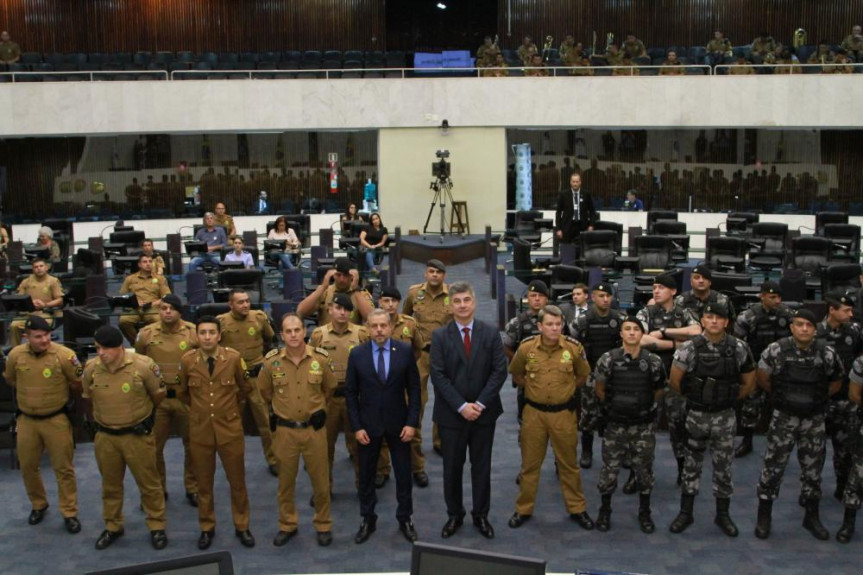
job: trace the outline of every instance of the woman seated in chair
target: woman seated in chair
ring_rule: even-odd
[[[52,263],[61,261],[61,251],[58,242],[53,239],[54,232],[50,227],[42,226],[38,232],[37,246],[48,248],[50,251],[50,256],[49,258]]]
[[[0,259],[7,259],[7,251],[8,245],[10,240],[8,232],[4,226],[2,222],[0,222]]]
[[[346,237],[351,237],[351,231],[347,225],[346,227],[346,222],[352,222],[356,223],[360,222],[364,222],[364,220],[359,214],[355,203],[350,203],[345,213],[341,215],[340,219],[342,235]]]
[[[286,219],[283,215],[277,218],[275,226],[268,234],[267,239],[272,240],[282,240],[286,241],[286,250],[277,253],[280,263],[280,268],[285,269],[292,269],[295,267],[293,259],[295,255],[299,255],[300,242],[295,232],[292,228],[287,227]]]
[[[375,264],[375,256],[380,254],[387,242],[388,236],[387,228],[382,225],[382,221],[380,216],[376,211],[370,215],[370,225],[360,233],[360,252],[365,254],[366,268],[374,273],[380,273]]]

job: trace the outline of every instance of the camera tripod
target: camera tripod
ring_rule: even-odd
[[[423,234],[426,234],[428,229],[431,218],[437,204],[440,210],[440,231],[441,239],[446,233],[446,202],[448,198],[451,206],[453,203],[453,198],[451,192],[453,185],[452,179],[444,177],[440,177],[430,183],[429,189],[435,192],[425,224],[423,228]],[[459,225],[461,223],[459,215]]]

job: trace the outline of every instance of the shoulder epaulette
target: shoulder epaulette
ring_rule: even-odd
[[[522,344],[533,341],[534,340],[539,336],[536,335],[530,335],[532,336],[525,337],[525,338],[521,340],[521,344]]]
[[[264,357],[267,359],[273,357],[279,354],[280,350],[277,348],[270,350]]]
[[[578,340],[570,336],[565,336],[565,338],[568,342],[581,345],[581,342]]]
[[[314,351],[326,357],[328,357],[328,352],[324,349],[319,347],[315,347],[317,348],[314,348]]]

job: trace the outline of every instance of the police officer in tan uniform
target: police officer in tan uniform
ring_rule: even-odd
[[[563,314],[559,307],[548,305],[538,312],[540,334],[523,341],[511,361],[509,369],[516,384],[525,388],[525,406],[521,431],[521,444],[522,458],[520,492],[516,502],[516,509],[509,521],[510,528],[519,528],[533,514],[542,463],[550,440],[556,458],[560,482],[567,510],[573,520],[586,530],[593,530],[594,523],[587,513],[577,456],[577,426],[575,390],[586,382],[590,369],[582,345],[573,339],[563,336]]]
[[[222,202],[218,202],[214,208],[214,223],[225,228],[227,237],[229,237],[237,234],[236,228],[232,216],[226,213],[226,205]]]
[[[180,382],[179,378],[180,360],[185,353],[197,347],[197,341],[194,324],[181,320],[182,302],[178,295],[170,294],[163,297],[159,309],[160,321],[144,327],[138,334],[135,344],[135,352],[152,358],[160,368],[162,379],[166,386],[166,397],[156,409],[154,428],[156,443],[157,464],[167,500],[166,470],[163,450],[173,427],[182,440],[184,449],[184,484],[187,501],[193,506],[197,506],[197,485],[192,469],[188,435],[189,419],[189,407],[179,399]]]
[[[126,277],[120,289],[120,294],[134,293],[137,298],[138,309],[131,313],[121,315],[118,322],[120,330],[129,342],[134,345],[138,330],[138,324],[149,325],[159,320],[159,305],[163,297],[171,293],[165,277],[155,275],[152,270],[153,264],[152,257],[141,253],[138,258],[138,265],[139,271]]]
[[[301,454],[313,488],[314,524],[318,545],[327,546],[332,542],[330,508],[330,462],[328,458],[327,433],[324,429],[328,415],[326,411],[327,397],[336,384],[336,378],[331,368],[330,358],[325,350],[304,344],[305,329],[301,316],[290,312],[282,318],[282,337],[286,347],[268,352],[258,379],[261,394],[266,402],[272,406],[272,421],[274,429],[274,446],[279,462],[278,504],[279,508],[279,530],[273,541],[275,546],[283,546],[297,533],[298,515],[295,503],[295,487]]]
[[[266,313],[261,310],[252,310],[249,295],[245,290],[237,288],[231,291],[229,299],[230,311],[219,316],[222,336],[221,344],[239,351],[247,365],[251,381],[252,391],[248,398],[251,412],[260,436],[265,457],[270,473],[274,476],[278,475],[276,458],[273,453],[268,411],[255,386],[257,374],[261,367],[265,351],[268,351],[275,334]]]
[[[151,543],[156,550],[167,546],[165,501],[156,463],[155,439],[152,432],[154,410],[166,395],[159,368],[150,358],[123,349],[123,335],[114,326],[102,326],[94,335],[98,356],[88,361],[83,373],[83,398],[91,400],[95,430],[94,450],[102,479],[103,512],[106,528],[96,542],[96,549],[103,550],[124,534],[122,510],[126,467],[132,472],[141,495],[142,507],[147,516],[146,522],[151,534]]]
[[[403,313],[413,317],[416,321],[424,346],[418,365],[421,381],[421,394],[422,404],[420,416],[420,425],[417,429],[412,442],[412,456],[413,478],[417,486],[425,488],[428,484],[428,476],[425,470],[425,459],[422,448],[422,437],[421,430],[425,406],[428,400],[429,361],[432,336],[433,331],[449,323],[453,318],[449,295],[449,286],[444,282],[446,275],[446,266],[438,259],[431,259],[426,263],[425,282],[410,286],[403,307]],[[433,428],[433,448],[440,454],[440,442],[435,424]]]
[[[154,249],[154,244],[152,239],[147,238],[141,241],[141,253],[150,256],[152,259],[152,274],[159,276],[164,275],[166,265],[162,256],[157,254]]]
[[[44,318],[48,321],[49,326],[53,327],[53,317],[42,310],[46,308],[63,306],[63,291],[59,280],[48,273],[48,264],[43,258],[35,258],[32,263],[33,273],[22,281],[17,290],[18,294],[25,294],[30,296],[38,315]],[[10,327],[9,342],[13,347],[21,344],[21,335],[26,319],[12,321]]]
[[[48,504],[39,466],[42,453],[47,450],[57,480],[60,511],[64,518],[66,529],[71,533],[78,533],[81,528],[77,515],[77,487],[73,462],[74,448],[73,433],[67,410],[70,399],[70,388],[80,388],[83,369],[74,352],[68,348],[51,342],[51,328],[43,317],[32,315],[26,324],[28,342],[12,349],[6,362],[4,377],[8,385],[16,389],[16,398],[20,415],[17,420],[17,447],[22,477],[32,508],[28,521],[32,526],[42,522]]]
[[[197,321],[196,332],[199,349],[186,352],[181,361],[180,377],[181,399],[189,405],[189,435],[192,465],[198,484],[198,511],[201,534],[198,541],[198,548],[204,550],[210,547],[215,534],[215,515],[213,499],[213,488],[217,453],[224,469],[231,490],[231,505],[235,534],[245,547],[253,547],[256,541],[249,530],[250,509],[245,480],[244,453],[245,441],[242,424],[242,406],[252,389],[244,360],[236,350],[218,345],[222,334],[220,323],[214,316],[203,316]]]
[[[341,293],[349,295],[354,307],[349,319],[353,323],[360,325],[364,322],[369,312],[374,308],[371,296],[368,292],[358,289],[359,281],[359,274],[354,264],[346,257],[336,259],[334,268],[327,271],[320,285],[297,306],[297,313],[302,317],[307,317],[317,312],[317,326],[323,326],[329,322],[330,307],[336,294]]]
[[[367,328],[350,322],[349,318],[354,309],[352,300],[347,294],[337,293],[329,310],[330,322],[315,329],[310,336],[309,343],[312,347],[320,348],[327,352],[329,365],[335,375],[336,383],[332,393],[328,398],[326,409],[327,415],[326,421],[330,485],[332,489],[333,477],[332,470],[337,439],[340,432],[344,433],[346,446],[350,455],[355,473],[355,483],[358,482],[359,467],[356,440],[350,427],[345,398],[345,381],[348,356],[351,349],[370,338]]]
[[[380,308],[389,313],[394,327],[391,338],[411,345],[415,356],[418,360],[424,346],[424,343],[415,319],[408,315],[398,313],[398,308],[402,298],[400,291],[394,287],[387,286],[382,289],[379,304]],[[384,439],[380,453],[375,481],[376,488],[382,488],[389,479],[391,465],[390,454]],[[413,449],[411,452],[412,472],[417,473],[423,472],[423,468],[419,466],[420,462],[416,459]]]

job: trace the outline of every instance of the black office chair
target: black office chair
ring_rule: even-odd
[[[614,250],[618,255],[622,254],[622,241],[624,228],[622,223],[603,220],[597,220],[593,225],[593,231],[599,231],[608,230],[614,232],[616,236],[616,241]]]
[[[748,245],[745,239],[740,237],[722,236],[706,237],[706,247],[705,260],[712,269],[717,270],[732,270],[739,273],[743,273],[745,269],[746,254]]]
[[[551,301],[554,301],[563,294],[570,293],[577,283],[588,283],[588,272],[583,268],[571,265],[560,264],[551,267],[551,285],[549,286],[551,291]]]
[[[847,212],[827,211],[823,211],[821,212],[816,212],[815,218],[816,235],[820,236],[824,236],[824,227],[829,224],[849,224],[849,216]]]
[[[749,256],[749,265],[766,273],[782,267],[786,257],[786,246],[788,234],[788,225],[782,223],[760,222],[752,225],[751,236],[748,240],[750,245]]]
[[[656,276],[652,275],[637,276],[634,289],[632,305],[637,308],[642,307],[652,298],[653,285]],[[677,286],[677,293],[682,293],[683,271],[681,268],[673,268],[663,272],[664,275],[668,275],[674,279]]]
[[[792,245],[790,263],[790,268],[801,270],[804,274],[807,291],[812,294],[822,286],[820,280],[823,270],[828,264],[832,249],[832,244],[830,240],[822,237],[812,236],[792,238]]]
[[[860,247],[861,227],[853,224],[848,224],[828,223],[823,226],[823,236],[832,242],[831,261],[849,262],[853,263],[860,261]]]
[[[745,236],[750,234],[752,225],[759,222],[759,214],[748,212],[731,212],[726,219],[726,230],[728,235],[733,236]]]
[[[259,251],[257,247],[253,247],[245,246],[242,251],[248,252],[252,257],[253,263],[255,267],[259,267]],[[222,247],[220,254],[220,260],[225,262],[225,257],[230,253],[234,251],[233,248]]]
[[[5,380],[0,374],[0,395],[0,442],[4,443],[8,446],[9,454],[10,468],[15,469],[17,465],[16,447],[17,443],[16,438],[16,429],[17,407],[15,399],[15,389],[5,384]],[[0,360],[0,365],[5,369],[5,364],[6,360],[5,357]]]
[[[534,247],[538,247],[541,240],[541,232],[537,227],[537,221],[543,220],[543,212],[538,210],[522,210],[515,213],[515,228],[509,231],[508,237],[518,238],[531,243]]]
[[[672,258],[675,263],[683,263],[688,262],[689,256],[689,251],[690,237],[687,232],[687,227],[686,223],[675,220],[667,220],[664,219],[655,221],[653,234],[670,237],[672,244]]]
[[[582,232],[579,236],[581,258],[579,264],[586,267],[614,268],[616,257],[620,254],[616,250],[618,238],[617,234],[609,230],[593,231]]]
[[[672,243],[670,238],[664,236],[652,235],[644,235],[635,238],[634,245],[633,256],[638,258],[637,270],[641,272],[653,271],[655,275],[673,267],[672,252]]]
[[[531,245],[528,241],[518,238],[512,239],[513,253],[513,276],[526,284],[535,279],[540,279],[546,282],[546,284],[550,283],[550,271],[546,268],[538,267],[538,264],[531,259]]]
[[[840,289],[858,289],[862,286],[860,282],[861,266],[857,263],[850,263],[846,264],[829,264],[823,271],[821,275],[821,293],[824,294]],[[860,302],[858,302],[858,307],[860,306]]]
[[[263,303],[263,281],[264,273],[262,269],[253,268],[251,269],[229,269],[219,274],[219,286],[226,289],[241,288],[245,289],[248,293],[252,303]]]
[[[711,289],[722,293],[729,297],[735,310],[741,310],[747,308],[749,303],[757,297],[754,293],[751,300],[747,293],[743,293],[736,289],[739,287],[748,288],[752,286],[752,275],[744,273],[730,273],[714,271],[712,275],[711,285]]]
[[[195,309],[194,320],[197,322],[201,317],[208,316],[216,317],[219,315],[229,312],[231,307],[226,303],[208,303],[206,304],[200,305]]]
[[[648,235],[654,234],[654,225],[659,220],[669,220],[678,221],[678,213],[674,211],[662,210],[652,210],[647,212],[647,231]]]

